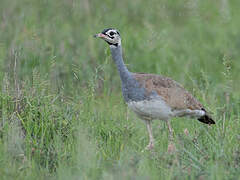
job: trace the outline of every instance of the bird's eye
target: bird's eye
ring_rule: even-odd
[[[112,30],[109,34],[111,35],[109,36],[113,36],[115,34]]]

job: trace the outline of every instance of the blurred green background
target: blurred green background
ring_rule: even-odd
[[[239,117],[240,111],[239,73],[240,69],[240,28],[239,13],[240,1],[236,0],[203,1],[197,0],[174,1],[170,0],[131,1],[89,0],[0,0],[0,61],[1,97],[0,112],[1,116],[0,127],[0,174],[2,179],[236,179],[240,177]],[[200,100],[212,114],[217,124],[210,128],[194,120],[176,118],[172,121],[177,149],[176,153],[172,155],[167,153],[168,135],[164,123],[158,121],[154,123],[154,133],[157,143],[154,152],[142,152],[148,141],[147,133],[144,124],[133,113],[128,110],[122,99],[120,79],[111,58],[109,48],[105,42],[93,38],[93,35],[109,27],[118,29],[121,35],[125,61],[130,71],[154,73],[170,77],[182,84]],[[189,135],[184,134],[187,128]]]

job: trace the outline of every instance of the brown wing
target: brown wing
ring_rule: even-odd
[[[155,91],[164,99],[166,103],[170,105],[171,108],[180,110],[181,109],[190,109],[194,110],[198,109],[202,109],[203,107],[195,98],[178,83],[175,81],[169,78],[158,75],[150,74],[136,73],[132,75],[134,75],[135,79],[139,82],[142,87],[146,88],[148,93]]]

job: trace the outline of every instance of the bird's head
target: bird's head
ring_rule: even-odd
[[[107,28],[109,29],[104,29],[102,32],[95,35],[93,36],[96,37],[100,38],[106,41],[110,46],[111,47],[117,47],[121,45],[121,41],[120,32],[119,34],[118,30],[111,28]]]

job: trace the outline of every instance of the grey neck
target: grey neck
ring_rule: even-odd
[[[118,71],[120,75],[121,80],[123,83],[132,77],[130,72],[128,70],[125,64],[124,63],[122,56],[122,49],[121,45],[116,46],[110,45],[110,46],[112,57],[117,67]]]
[[[122,54],[122,49],[121,45],[116,46],[112,45],[110,45],[110,46],[112,57],[116,65],[119,72],[122,83],[122,91],[124,99],[126,102],[133,101],[141,101],[147,98],[145,95],[145,89],[140,86],[140,85],[133,76],[131,72],[129,72],[123,61]]]

